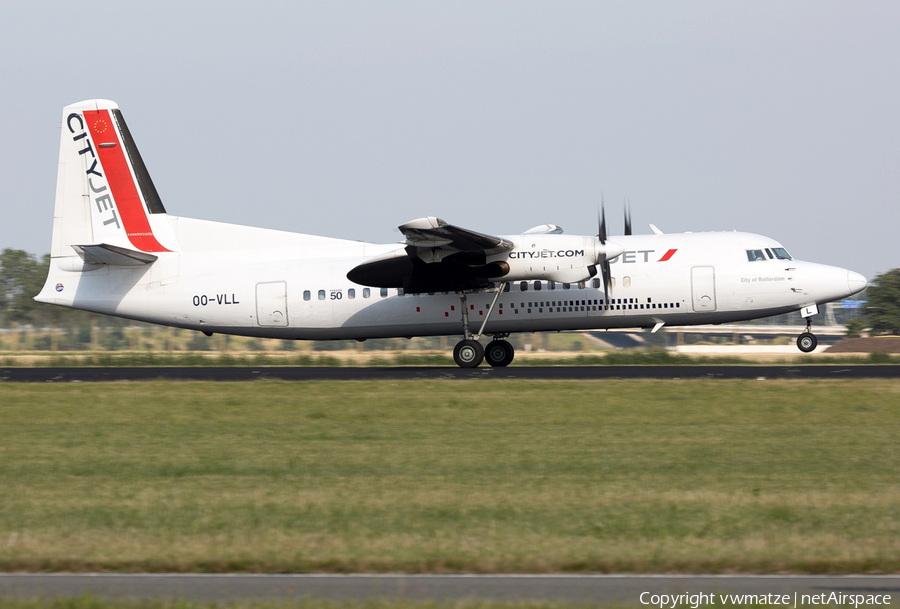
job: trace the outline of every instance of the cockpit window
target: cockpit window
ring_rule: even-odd
[[[747,250],[748,261],[752,262],[755,261],[763,261],[766,259],[764,254],[763,254],[762,250]]]
[[[780,260],[792,260],[792,258],[784,248],[772,248],[773,253],[774,253],[776,258]]]

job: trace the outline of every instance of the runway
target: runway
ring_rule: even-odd
[[[562,380],[619,379],[749,379],[900,378],[900,365],[823,365],[701,366],[529,366],[501,368],[482,367],[471,369],[452,367],[156,367],[71,367],[67,368],[13,367],[0,369],[0,382],[36,382],[45,383],[155,380],[249,381],[263,379],[298,381],[485,379]]]
[[[716,594],[714,606],[721,604],[719,594],[788,595],[791,602],[778,604],[804,605],[802,595],[841,594],[890,595],[889,603],[896,606],[900,597],[900,576],[747,576],[559,575],[279,575],[245,574],[218,575],[204,574],[0,574],[0,598],[74,597],[89,593],[102,599],[174,599],[204,602],[228,602],[248,600],[294,600],[311,597],[335,600],[375,600],[379,599],[453,601],[467,600],[568,602],[601,605],[625,603],[641,607],[641,599],[649,603],[653,594]],[[678,607],[691,607],[683,603]]]

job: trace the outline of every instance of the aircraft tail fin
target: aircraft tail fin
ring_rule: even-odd
[[[177,243],[166,216],[166,211],[117,104],[107,100],[90,100],[66,106],[63,111],[61,139],[51,253],[51,258],[84,257],[84,251],[77,248],[83,244],[104,245],[144,253],[163,253],[177,250]]]

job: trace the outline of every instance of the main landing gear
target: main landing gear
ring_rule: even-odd
[[[477,334],[470,333],[468,319],[469,307],[466,294],[462,292],[457,293],[460,298],[464,338],[454,348],[453,357],[458,366],[465,368],[473,368],[479,366],[485,359],[491,367],[504,367],[509,365],[514,357],[514,349],[511,344],[504,339],[510,335],[506,333],[493,334],[494,339],[484,348],[478,340],[482,335],[488,320],[495,307],[500,295],[505,288],[507,282],[502,282],[497,289],[492,302]]]
[[[484,359],[485,355],[484,347],[476,339],[464,339],[458,343],[454,348],[453,357],[458,366],[465,368],[475,367],[479,366]]]
[[[501,335],[495,335],[495,339],[490,342],[485,349],[485,358],[490,366],[495,367],[507,367],[513,360],[515,355],[513,346],[508,341],[496,338]]]
[[[798,338],[796,342],[799,350],[805,353],[809,353],[815,350],[818,344],[818,341],[816,337],[811,331],[811,318],[807,317],[807,325],[806,329]]]

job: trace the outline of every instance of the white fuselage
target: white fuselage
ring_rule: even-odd
[[[404,248],[404,244],[370,244],[167,216],[181,251],[160,253],[155,263],[140,266],[88,265],[73,257],[53,258],[49,280],[37,300],[138,320],[210,332],[290,339],[349,339],[462,334],[460,299],[456,293],[403,294],[401,289],[360,286],[347,279],[347,273],[359,264]],[[483,334],[635,327],[719,323],[765,317],[843,298],[865,287],[865,279],[845,269],[801,261],[769,258],[750,262],[746,251],[782,247],[770,238],[747,233],[723,232],[618,236],[613,239],[626,251],[611,262],[610,303],[605,303],[602,282],[585,278],[584,267],[593,262],[595,238],[566,235],[506,235],[516,248],[495,258],[508,261],[510,286],[500,296]],[[493,300],[493,291],[469,293],[469,323],[478,330]],[[563,283],[569,273],[572,283]]]

